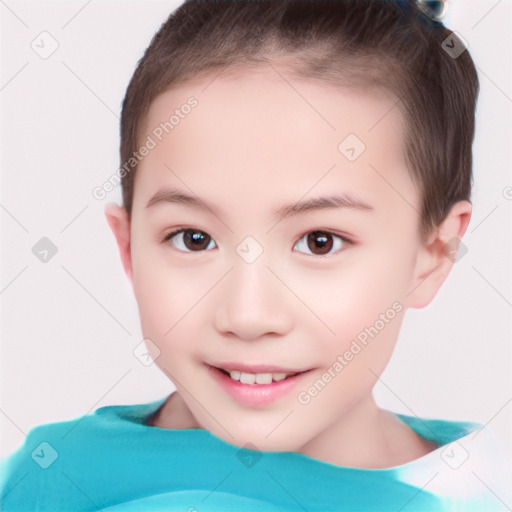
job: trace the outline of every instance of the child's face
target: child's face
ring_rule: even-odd
[[[143,334],[162,351],[155,363],[169,376],[199,425],[233,444],[254,443],[259,449],[295,450],[322,434],[328,434],[369,403],[372,389],[390,359],[406,308],[423,306],[431,297],[417,295],[422,283],[421,264],[425,256],[419,233],[419,197],[406,168],[401,142],[402,124],[394,99],[282,79],[271,68],[236,79],[220,78],[185,85],[159,96],[151,106],[142,143],[150,136],[157,144],[141,162],[136,175],[131,228],[131,271]],[[234,381],[208,366],[253,369],[255,373],[307,371],[293,379],[259,387]],[[279,220],[274,212],[312,199],[337,195],[356,198],[368,207],[310,208]],[[208,204],[212,210],[190,204],[161,200],[148,207],[154,195],[173,190]],[[178,108],[173,129],[159,141],[155,134]],[[166,235],[179,228],[195,231],[163,242]],[[197,101],[196,107],[181,109],[192,95]],[[352,136],[338,148],[350,133],[360,138],[366,149]]]

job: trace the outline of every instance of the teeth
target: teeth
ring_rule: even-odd
[[[244,384],[254,384],[256,380],[256,375],[254,374],[249,373],[241,372],[240,378],[240,382]]]
[[[288,376],[293,374],[279,373],[280,372],[272,373],[262,373],[256,374],[238,371],[239,370],[234,370],[229,372],[231,379],[239,381],[244,384],[269,384],[273,381],[279,381],[284,380]]]
[[[256,374],[255,380],[257,384],[271,384],[272,380],[272,374],[270,373],[265,373],[261,374]]]

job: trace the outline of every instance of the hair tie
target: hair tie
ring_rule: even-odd
[[[445,15],[447,8],[448,4],[447,0],[416,0],[418,7],[428,16],[435,21],[439,21]]]

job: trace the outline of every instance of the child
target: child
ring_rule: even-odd
[[[459,39],[412,0],[292,0],[276,1],[189,0],[173,13],[152,40],[129,85],[123,105],[121,124],[121,168],[123,206],[108,204],[106,214],[137,301],[142,330],[150,356],[177,388],[169,397],[147,404],[103,407],[76,420],[37,426],[3,466],[2,510],[242,510],[253,511],[290,510],[390,511],[511,510],[507,477],[489,429],[475,423],[430,419],[393,413],[378,407],[371,392],[391,357],[406,309],[429,305],[449,273],[471,216],[471,153],[478,82],[473,61]]]

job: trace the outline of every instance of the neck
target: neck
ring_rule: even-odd
[[[409,462],[425,455],[435,449],[437,445],[422,438],[407,425],[391,412],[380,409],[375,402],[373,395],[370,393],[357,403],[335,423],[302,446],[296,451],[313,458],[339,466],[374,469],[397,466]],[[150,424],[157,427],[171,429],[202,429],[178,392],[173,392],[156,413]]]
[[[356,404],[335,423],[304,445],[298,451],[303,454],[339,466],[378,469],[404,464],[425,455],[437,447],[434,443],[429,442],[422,438],[394,414],[379,408],[371,393]]]

